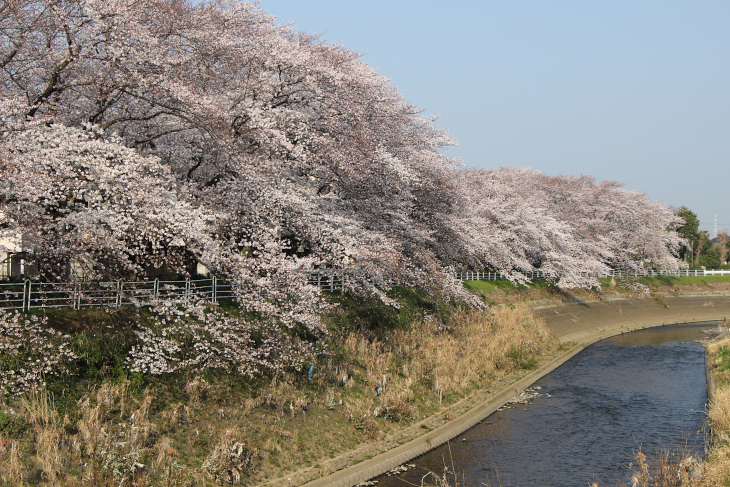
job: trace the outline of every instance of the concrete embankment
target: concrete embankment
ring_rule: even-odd
[[[384,473],[454,438],[484,419],[532,384],[567,361],[586,346],[604,338],[639,329],[670,324],[710,321],[720,321],[730,317],[730,294],[704,294],[696,295],[665,296],[656,298],[636,298],[610,297],[600,301],[585,301],[574,298],[566,304],[535,308],[536,315],[544,319],[549,329],[563,342],[576,344],[567,351],[495,394],[473,396],[461,402],[468,407],[465,411],[436,429],[406,443],[353,466],[305,484],[306,487],[351,487]]]
[[[565,305],[536,308],[536,313],[543,318],[552,332],[563,342],[574,342],[580,344],[589,344],[604,338],[626,332],[649,327],[673,324],[723,320],[730,317],[730,294],[699,294],[674,296],[670,295],[653,298],[634,298],[610,297],[600,301],[583,301],[576,299]]]

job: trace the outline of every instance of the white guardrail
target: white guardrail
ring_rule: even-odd
[[[717,276],[730,275],[730,270],[710,270],[700,269],[692,270],[666,271],[651,269],[638,269],[636,270],[613,270],[601,275],[595,276],[601,278],[652,277],[688,277]],[[456,273],[456,278],[462,280],[494,280],[507,278],[505,274],[497,272],[460,271]],[[546,275],[541,271],[528,271],[522,273],[530,280],[542,278]]]
[[[148,305],[162,301],[193,302],[203,300],[213,302],[237,298],[231,285],[214,277],[208,279],[177,281],[159,281],[130,282],[122,281],[96,282],[86,281],[63,283],[37,282],[29,281],[0,283],[0,309],[9,309],[26,311],[32,309],[67,308],[77,309],[96,307],[117,307],[127,305]],[[730,275],[730,270],[685,270],[672,272],[647,270],[616,270],[599,277],[653,277],[662,276],[673,277]],[[345,280],[342,275],[334,271],[322,270],[308,273],[308,283],[328,292],[340,291],[344,289]],[[501,272],[459,271],[455,277],[461,280],[494,280],[506,278]],[[532,271],[523,273],[530,280],[545,277],[541,271]]]

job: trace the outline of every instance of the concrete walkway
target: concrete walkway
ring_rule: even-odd
[[[730,295],[723,294],[667,296],[661,298],[631,298],[613,297],[600,301],[583,301],[575,298],[568,304],[535,308],[536,314],[545,320],[550,330],[563,342],[577,344],[569,350],[496,394],[483,398],[481,402],[442,426],[406,443],[367,460],[319,479],[306,483],[304,487],[351,487],[384,473],[456,437],[490,415],[520,392],[564,363],[588,345],[604,338],[639,329],[668,324],[723,320],[730,317]]]

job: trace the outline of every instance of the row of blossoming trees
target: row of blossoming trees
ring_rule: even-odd
[[[516,280],[524,280],[522,271],[540,269],[563,286],[588,286],[596,282],[588,276],[617,266],[630,267],[646,264],[672,268],[681,242],[674,229],[682,222],[665,207],[614,183],[588,177],[548,176],[532,169],[467,170],[440,150],[454,141],[402,97],[398,90],[355,52],[277,23],[256,5],[225,0],[195,3],[179,0],[12,0],[0,3],[0,207],[4,226],[21,231],[32,240],[46,274],[83,255],[99,278],[140,277],[146,267],[165,264],[182,270],[191,258],[234,284],[244,307],[280,323],[300,323],[317,330],[318,292],[304,284],[300,268],[358,269],[350,285],[354,292],[382,294],[390,281],[407,283],[437,294],[468,299],[451,269],[500,270]]]

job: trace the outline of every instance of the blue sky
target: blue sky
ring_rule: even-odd
[[[703,229],[713,233],[713,218],[716,213],[720,230],[730,228],[730,1],[619,0],[607,1],[435,1],[261,0],[260,6],[280,22],[294,22],[299,29],[363,53],[365,61],[392,80],[406,98],[430,115],[441,115],[438,124],[460,140],[458,147],[448,149],[448,154],[461,157],[468,167],[530,166],[547,174],[589,174],[597,178],[622,181],[627,189],[639,191],[670,206],[686,206],[698,213]]]

